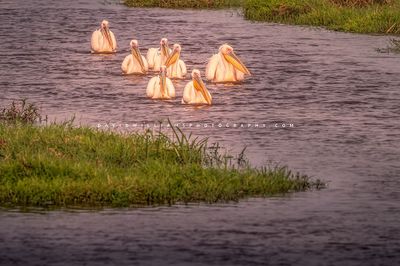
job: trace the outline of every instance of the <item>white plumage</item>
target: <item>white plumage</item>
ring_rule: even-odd
[[[212,98],[210,93],[209,92],[206,88],[201,78],[201,75],[199,70],[195,69],[192,72],[192,81],[186,84],[186,85],[184,89],[182,101],[183,104],[206,104],[211,105],[212,101]]]
[[[214,55],[210,58],[206,68],[206,76],[207,80],[214,82],[230,82],[243,81],[245,74],[251,75],[249,71],[246,67],[235,54],[232,47],[224,43],[219,49],[219,53]]]
[[[171,80],[167,77],[166,76],[166,67],[162,65],[161,70],[159,75],[152,78],[150,80],[148,83],[146,91],[147,97],[154,99],[170,99],[175,97],[175,89],[173,84]]]
[[[108,21],[104,20],[103,20],[101,24],[101,28],[97,30],[96,30],[92,33],[91,42],[91,49],[92,53],[114,53],[116,52],[117,44],[114,34],[110,29],[109,31],[109,25]]]
[[[149,68],[150,69],[154,71],[160,71],[161,66],[164,65],[168,57],[171,52],[171,50],[168,46],[168,41],[166,38],[162,38],[160,42],[160,47],[158,48],[149,48],[147,53],[146,58],[148,62]]]
[[[187,69],[185,64],[183,60],[180,59],[181,47],[179,44],[174,44],[174,46],[172,52],[167,59],[165,63],[165,64],[167,68],[167,75],[169,78],[176,79],[184,79],[187,73]]]
[[[130,43],[131,50],[131,54],[126,56],[122,63],[121,68],[124,74],[145,74],[148,70],[148,65],[147,61],[145,57],[141,55],[138,44],[137,40],[132,40]]]

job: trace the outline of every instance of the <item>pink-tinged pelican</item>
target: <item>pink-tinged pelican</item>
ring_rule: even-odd
[[[121,68],[124,74],[135,74],[133,73],[141,74],[145,74],[148,70],[148,64],[146,59],[141,54],[139,49],[138,42],[137,40],[132,40],[130,43],[131,50],[131,54],[126,56],[122,63]]]
[[[165,63],[165,64],[167,68],[167,75],[169,78],[176,79],[184,79],[187,73],[186,65],[185,64],[183,60],[180,60],[181,46],[178,44],[174,44],[172,52],[167,59]]]
[[[171,50],[168,45],[168,39],[166,38],[162,38],[160,42],[160,47],[158,48],[149,48],[146,56],[149,66],[149,68],[155,71],[160,71],[161,66],[164,65],[168,57],[171,52]]]
[[[249,71],[246,67],[241,61],[235,54],[232,47],[227,44],[225,44],[219,47],[219,53],[212,56],[209,61],[206,68],[206,76],[207,80],[214,82],[233,82],[240,81],[244,79],[244,75],[251,75]]]
[[[101,24],[101,28],[93,32],[91,40],[91,47],[92,53],[114,53],[116,52],[117,44],[115,37],[113,33],[109,28],[109,24],[107,20],[103,20]]]
[[[147,86],[146,93],[149,98],[156,99],[170,99],[175,97],[175,89],[173,84],[171,80],[167,77],[166,68],[165,66],[161,66],[159,75],[152,78],[150,80]]]
[[[191,81],[185,86],[183,94],[182,103],[185,104],[204,104],[211,105],[212,103],[212,99],[211,95],[205,86],[202,80],[200,72],[197,68],[192,71],[192,81]]]

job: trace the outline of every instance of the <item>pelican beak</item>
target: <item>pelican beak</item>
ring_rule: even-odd
[[[133,47],[132,50],[132,54],[134,58],[136,58],[140,65],[143,73],[146,73],[145,66],[143,61],[142,56],[139,49],[137,48],[139,47]]]
[[[194,88],[202,94],[208,105],[211,105],[211,99],[205,86],[201,78],[197,76],[194,76],[193,78],[193,82]]]
[[[103,30],[103,34],[107,40],[108,43],[111,48],[113,49],[113,40],[112,42],[110,31],[108,27],[105,27]]]
[[[161,46],[161,51],[164,56],[168,57],[169,55],[169,49],[168,44],[164,42]]]
[[[233,51],[232,52],[228,54],[224,54],[225,59],[231,64],[238,70],[243,73],[248,75],[252,75],[251,74],[247,68],[235,54]]]
[[[168,67],[171,65],[172,65],[178,61],[180,56],[180,54],[178,50],[176,49],[175,48],[172,54],[170,54],[165,63],[165,66]]]
[[[161,71],[160,76],[160,88],[162,97],[163,97],[167,96],[167,92],[166,79],[166,73],[165,71]]]

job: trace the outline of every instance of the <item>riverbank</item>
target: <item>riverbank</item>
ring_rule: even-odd
[[[169,128],[172,135],[149,131],[138,133],[122,134],[110,131],[103,131],[86,127],[75,127],[70,123],[41,126],[32,124],[39,116],[34,106],[27,105],[21,114],[20,107],[11,107],[12,111],[2,113],[0,125],[0,206],[138,206],[196,202],[215,202],[234,201],[247,197],[265,196],[322,187],[322,183],[312,181],[308,177],[293,173],[285,167],[255,169],[250,166],[242,153],[237,157],[225,155],[216,147],[207,147],[206,139],[198,140],[184,134],[177,128]]]
[[[152,7],[175,8],[211,8],[234,7],[241,7],[245,18],[251,20],[298,25],[315,26],[324,27],[331,30],[358,33],[371,33],[400,35],[400,0],[272,0],[268,1],[258,0],[251,0],[233,1],[235,0],[207,1],[200,0],[184,1],[173,0],[165,1],[144,1],[126,0],[125,5],[132,7]]]

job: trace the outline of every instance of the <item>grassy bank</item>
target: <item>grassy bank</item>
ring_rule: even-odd
[[[243,7],[245,18],[253,20],[274,22],[299,25],[322,26],[332,30],[361,33],[377,33],[400,34],[400,0],[393,0],[389,2],[379,1],[367,1],[351,0],[347,1],[331,0],[271,0],[267,1],[255,0],[247,0]]]
[[[49,205],[60,206],[124,206],[170,204],[181,202],[211,202],[237,200],[241,198],[257,196],[265,196],[322,187],[321,182],[311,180],[306,176],[292,173],[286,167],[264,168],[257,169],[250,166],[241,154],[236,158],[222,155],[218,148],[207,147],[206,140],[193,139],[180,133],[179,129],[170,130],[172,136],[151,132],[120,134],[109,131],[102,131],[85,127],[75,127],[70,124],[55,124],[41,126],[19,121],[3,120],[0,124],[0,206],[45,206]]]
[[[173,0],[160,1],[146,0],[126,0],[124,4],[134,7],[156,7],[179,8],[211,8],[232,7],[234,6],[241,7],[245,18],[250,20],[299,25],[320,26],[333,30],[348,32],[365,33],[400,34],[400,0],[249,0],[235,1],[224,0],[218,1],[196,0],[187,1]]]

